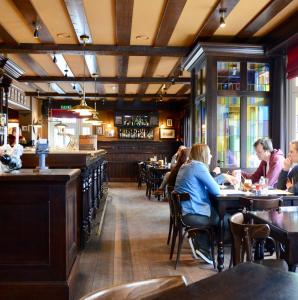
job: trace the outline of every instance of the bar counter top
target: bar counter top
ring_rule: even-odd
[[[53,182],[70,180],[80,175],[80,169],[49,169],[45,170],[31,169],[19,169],[21,170],[17,170],[7,173],[0,173],[0,182],[5,181],[41,181],[43,182],[48,181],[52,181]]]
[[[87,167],[91,164],[98,159],[103,158],[107,153],[105,149],[100,149],[95,151],[77,150],[51,150],[46,157],[46,165],[50,168],[79,168],[81,169]],[[35,153],[35,149],[28,149],[30,150],[25,149],[23,154],[21,158],[22,160],[22,164],[23,168],[35,168],[38,164],[38,157]]]

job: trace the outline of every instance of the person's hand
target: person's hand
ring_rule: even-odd
[[[221,171],[219,167],[215,167],[213,170],[213,172],[217,175],[221,173]]]
[[[288,190],[292,187],[294,186],[294,181],[293,177],[291,181],[288,177],[288,179],[286,185],[286,186]]]
[[[231,174],[233,174],[231,175],[235,177],[238,170],[233,170]]]
[[[225,180],[231,184],[232,185],[239,184],[239,183],[236,177],[232,175],[226,174],[224,174],[224,176]]]
[[[283,164],[283,170],[285,171],[289,171],[290,168],[292,164],[292,160],[291,162],[290,158],[287,157],[284,161]]]

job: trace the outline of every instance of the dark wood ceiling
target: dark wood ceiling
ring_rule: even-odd
[[[181,101],[187,98],[190,92],[190,74],[181,71],[181,61],[198,42],[222,42],[267,44],[272,48],[297,33],[294,24],[297,16],[298,0],[151,0],[53,0],[49,1],[45,0],[1,0],[0,5],[0,52],[8,56],[26,72],[15,84],[29,95],[39,97],[76,97],[83,88],[90,97],[123,98],[155,99],[166,91],[165,101]],[[226,28],[219,28],[220,8],[225,8]],[[34,24],[38,25],[38,39],[33,38]],[[90,36],[86,44],[80,38],[82,34]],[[58,62],[53,62],[54,55]]]

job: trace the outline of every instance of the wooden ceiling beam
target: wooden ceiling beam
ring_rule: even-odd
[[[0,35],[1,39],[5,41],[13,44],[17,44],[17,41],[6,31],[4,27],[0,25]],[[31,68],[30,63],[30,58],[32,61],[32,58],[27,54],[23,54],[21,57],[25,64],[27,64],[29,68]],[[28,83],[28,86],[33,89],[38,90],[36,89],[40,89],[38,86],[33,83]],[[42,88],[41,90],[43,91]]]
[[[23,16],[27,22],[28,26],[32,28],[32,35],[34,31],[34,27],[33,22],[37,22],[39,26],[38,34],[39,32],[39,40],[43,43],[54,43],[54,40],[46,26],[39,17],[35,9],[31,3],[30,1],[16,0],[12,0],[12,1],[19,11]]]
[[[116,41],[117,45],[122,46],[129,45],[131,36],[132,19],[134,0],[116,0],[116,7],[115,5],[116,13]],[[124,55],[118,59],[118,77],[126,77],[128,69],[128,55]],[[121,84],[117,87],[120,94],[125,93],[125,84]]]
[[[297,21],[298,17],[298,11],[296,11],[287,19],[283,22],[276,28],[269,32],[265,37],[260,41],[266,45],[266,54],[280,53],[284,53],[290,47],[297,45],[298,43]]]
[[[191,85],[190,84],[186,84],[184,85],[177,91],[177,95],[184,95],[191,87]]]
[[[33,6],[30,1],[16,0],[11,0],[14,4],[26,21],[28,26],[32,31],[32,36],[34,31],[34,23],[37,23],[39,28],[38,31],[38,38],[40,42],[45,43],[53,43],[55,42],[49,31],[46,26],[42,21],[38,14]],[[24,62],[37,74],[40,76],[48,76],[47,72],[29,55],[25,53],[20,53],[19,55]],[[52,88],[58,92],[64,90],[60,86],[56,85],[52,85]]]
[[[142,95],[134,94],[118,94],[120,93],[115,94],[111,93],[110,94],[102,93],[104,94],[94,93],[86,93],[85,96],[87,98],[99,98],[152,98],[159,98],[159,95],[153,94],[146,94]],[[39,98],[45,98],[49,97],[62,98],[70,97],[79,98],[81,97],[81,95],[77,93],[68,93],[62,94],[51,92],[26,92],[25,95],[27,96],[31,96]],[[164,98],[174,98],[185,99],[189,97],[189,95],[165,94]]]
[[[39,44],[23,43],[19,44],[15,43],[13,45],[13,40],[8,40],[8,37],[4,37],[1,30],[1,24],[0,26],[0,34],[7,43],[0,43],[0,52],[5,53],[11,53],[42,54],[53,54],[54,52],[57,54],[83,55],[85,49],[85,54],[110,55],[144,56],[160,56],[181,57],[187,55],[189,51],[189,47],[184,47],[168,46],[160,47],[144,46],[128,45],[120,46],[108,45],[86,44],[85,48],[80,44]]]
[[[243,39],[252,37],[254,34],[266,24],[284,8],[290,3],[294,0],[271,0],[263,9],[262,11],[261,11],[236,35],[235,39],[240,40],[238,39]]]
[[[186,78],[164,77],[99,77],[95,78],[91,77],[73,77],[53,76],[49,76],[45,75],[43,76],[22,76],[17,80],[20,82],[51,82],[49,83],[58,82],[90,82],[94,83],[96,80],[96,83],[114,83],[123,84],[130,83],[128,84],[149,83],[165,83],[169,82],[184,83],[189,83],[191,78]]]
[[[83,45],[84,41],[80,37],[83,35],[87,35],[89,39],[86,43],[91,43],[93,42],[85,11],[83,1],[81,0],[63,0],[66,8],[75,33],[78,41],[82,45],[80,45],[82,50],[81,55],[84,55],[84,59],[86,63],[88,70],[90,74],[96,74],[100,75],[100,71],[97,62],[95,54],[93,53],[88,54],[85,50],[87,45]],[[97,92],[104,92],[104,87],[101,85],[97,85]],[[85,55],[89,55],[89,59],[86,58]],[[59,52],[54,52],[57,53]]]
[[[163,14],[159,27],[155,40],[154,45],[158,47],[167,46],[173,33],[187,0],[167,0],[167,2]],[[151,57],[147,60],[147,64],[142,77],[149,77],[153,75],[160,61],[161,57]],[[138,94],[144,94],[149,84],[143,84],[139,86]]]
[[[0,36],[2,40],[8,43],[13,47],[17,45],[18,44],[17,41],[15,41],[13,37],[6,31],[4,27],[0,24]],[[0,51],[1,53],[1,49]],[[5,53],[4,51],[3,53]]]

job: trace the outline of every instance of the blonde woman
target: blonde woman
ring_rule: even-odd
[[[215,180],[211,175],[209,171],[209,165],[212,157],[208,145],[204,144],[194,144],[191,149],[189,157],[189,163],[182,165],[177,176],[174,190],[179,193],[189,193],[190,197],[190,201],[182,201],[183,220],[186,224],[191,226],[212,224],[216,225],[218,222],[218,217],[216,212],[211,206],[209,194],[216,196],[220,195],[220,190],[219,186]],[[204,261],[211,264],[212,260],[210,251],[210,247],[207,234],[202,233],[191,242],[192,250],[195,250],[195,254],[199,255]]]

